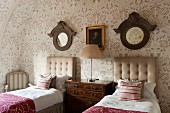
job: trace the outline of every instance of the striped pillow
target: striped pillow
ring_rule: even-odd
[[[51,81],[52,77],[50,76],[46,77],[42,75],[40,75],[38,80],[37,81],[37,86],[36,84],[37,88],[42,89],[49,89],[49,88]]]
[[[134,82],[130,81],[126,82],[125,81],[121,81],[120,85],[120,89],[119,100],[127,100],[136,101],[140,101],[141,100],[141,96],[142,82]]]

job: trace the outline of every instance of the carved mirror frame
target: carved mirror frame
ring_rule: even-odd
[[[53,37],[53,43],[56,49],[61,50],[59,51],[64,51],[70,48],[70,47],[72,43],[72,37],[76,35],[76,31],[75,33],[71,28],[68,27],[64,21],[62,21],[58,22],[58,25],[52,30],[50,34],[47,34],[51,37]],[[68,38],[68,42],[63,46],[60,45],[58,41],[59,39],[58,38],[61,33],[65,33],[66,34]]]
[[[130,49],[137,50],[135,49],[139,49],[145,46],[149,39],[150,35],[150,31],[153,31],[156,27],[158,25],[151,25],[148,21],[141,17],[140,16],[138,13],[134,12],[133,12],[130,14],[129,15],[128,19],[127,19],[121,23],[119,27],[117,29],[113,29],[116,33],[120,33],[120,36],[122,44],[126,47]]]

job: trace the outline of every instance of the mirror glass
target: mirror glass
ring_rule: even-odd
[[[133,45],[138,44],[143,40],[144,36],[144,33],[142,29],[138,27],[133,27],[129,29],[126,34],[126,40],[131,44],[135,44]]]
[[[67,43],[68,41],[68,37],[66,33],[63,32],[59,34],[57,40],[58,44],[60,47],[64,47]]]

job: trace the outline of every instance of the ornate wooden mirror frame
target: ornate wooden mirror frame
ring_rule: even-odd
[[[75,32],[67,26],[65,22],[63,21],[58,22],[58,25],[52,30],[50,34],[47,34],[51,37],[53,37],[53,43],[56,49],[61,50],[59,51],[64,51],[70,48],[70,47],[72,43],[72,37],[76,35],[76,32]]]
[[[149,39],[150,35],[150,31],[153,31],[156,27],[158,25],[151,25],[148,21],[141,17],[140,16],[138,13],[134,12],[133,12],[130,14],[129,15],[128,19],[127,19],[121,23],[119,27],[117,29],[113,29],[116,33],[120,33],[120,36],[122,44],[126,47],[130,49],[137,50],[135,49],[139,49],[145,46]]]

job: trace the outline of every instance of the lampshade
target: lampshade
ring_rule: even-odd
[[[97,44],[87,44],[84,48],[80,57],[85,58],[100,58],[102,56],[99,48]]]

